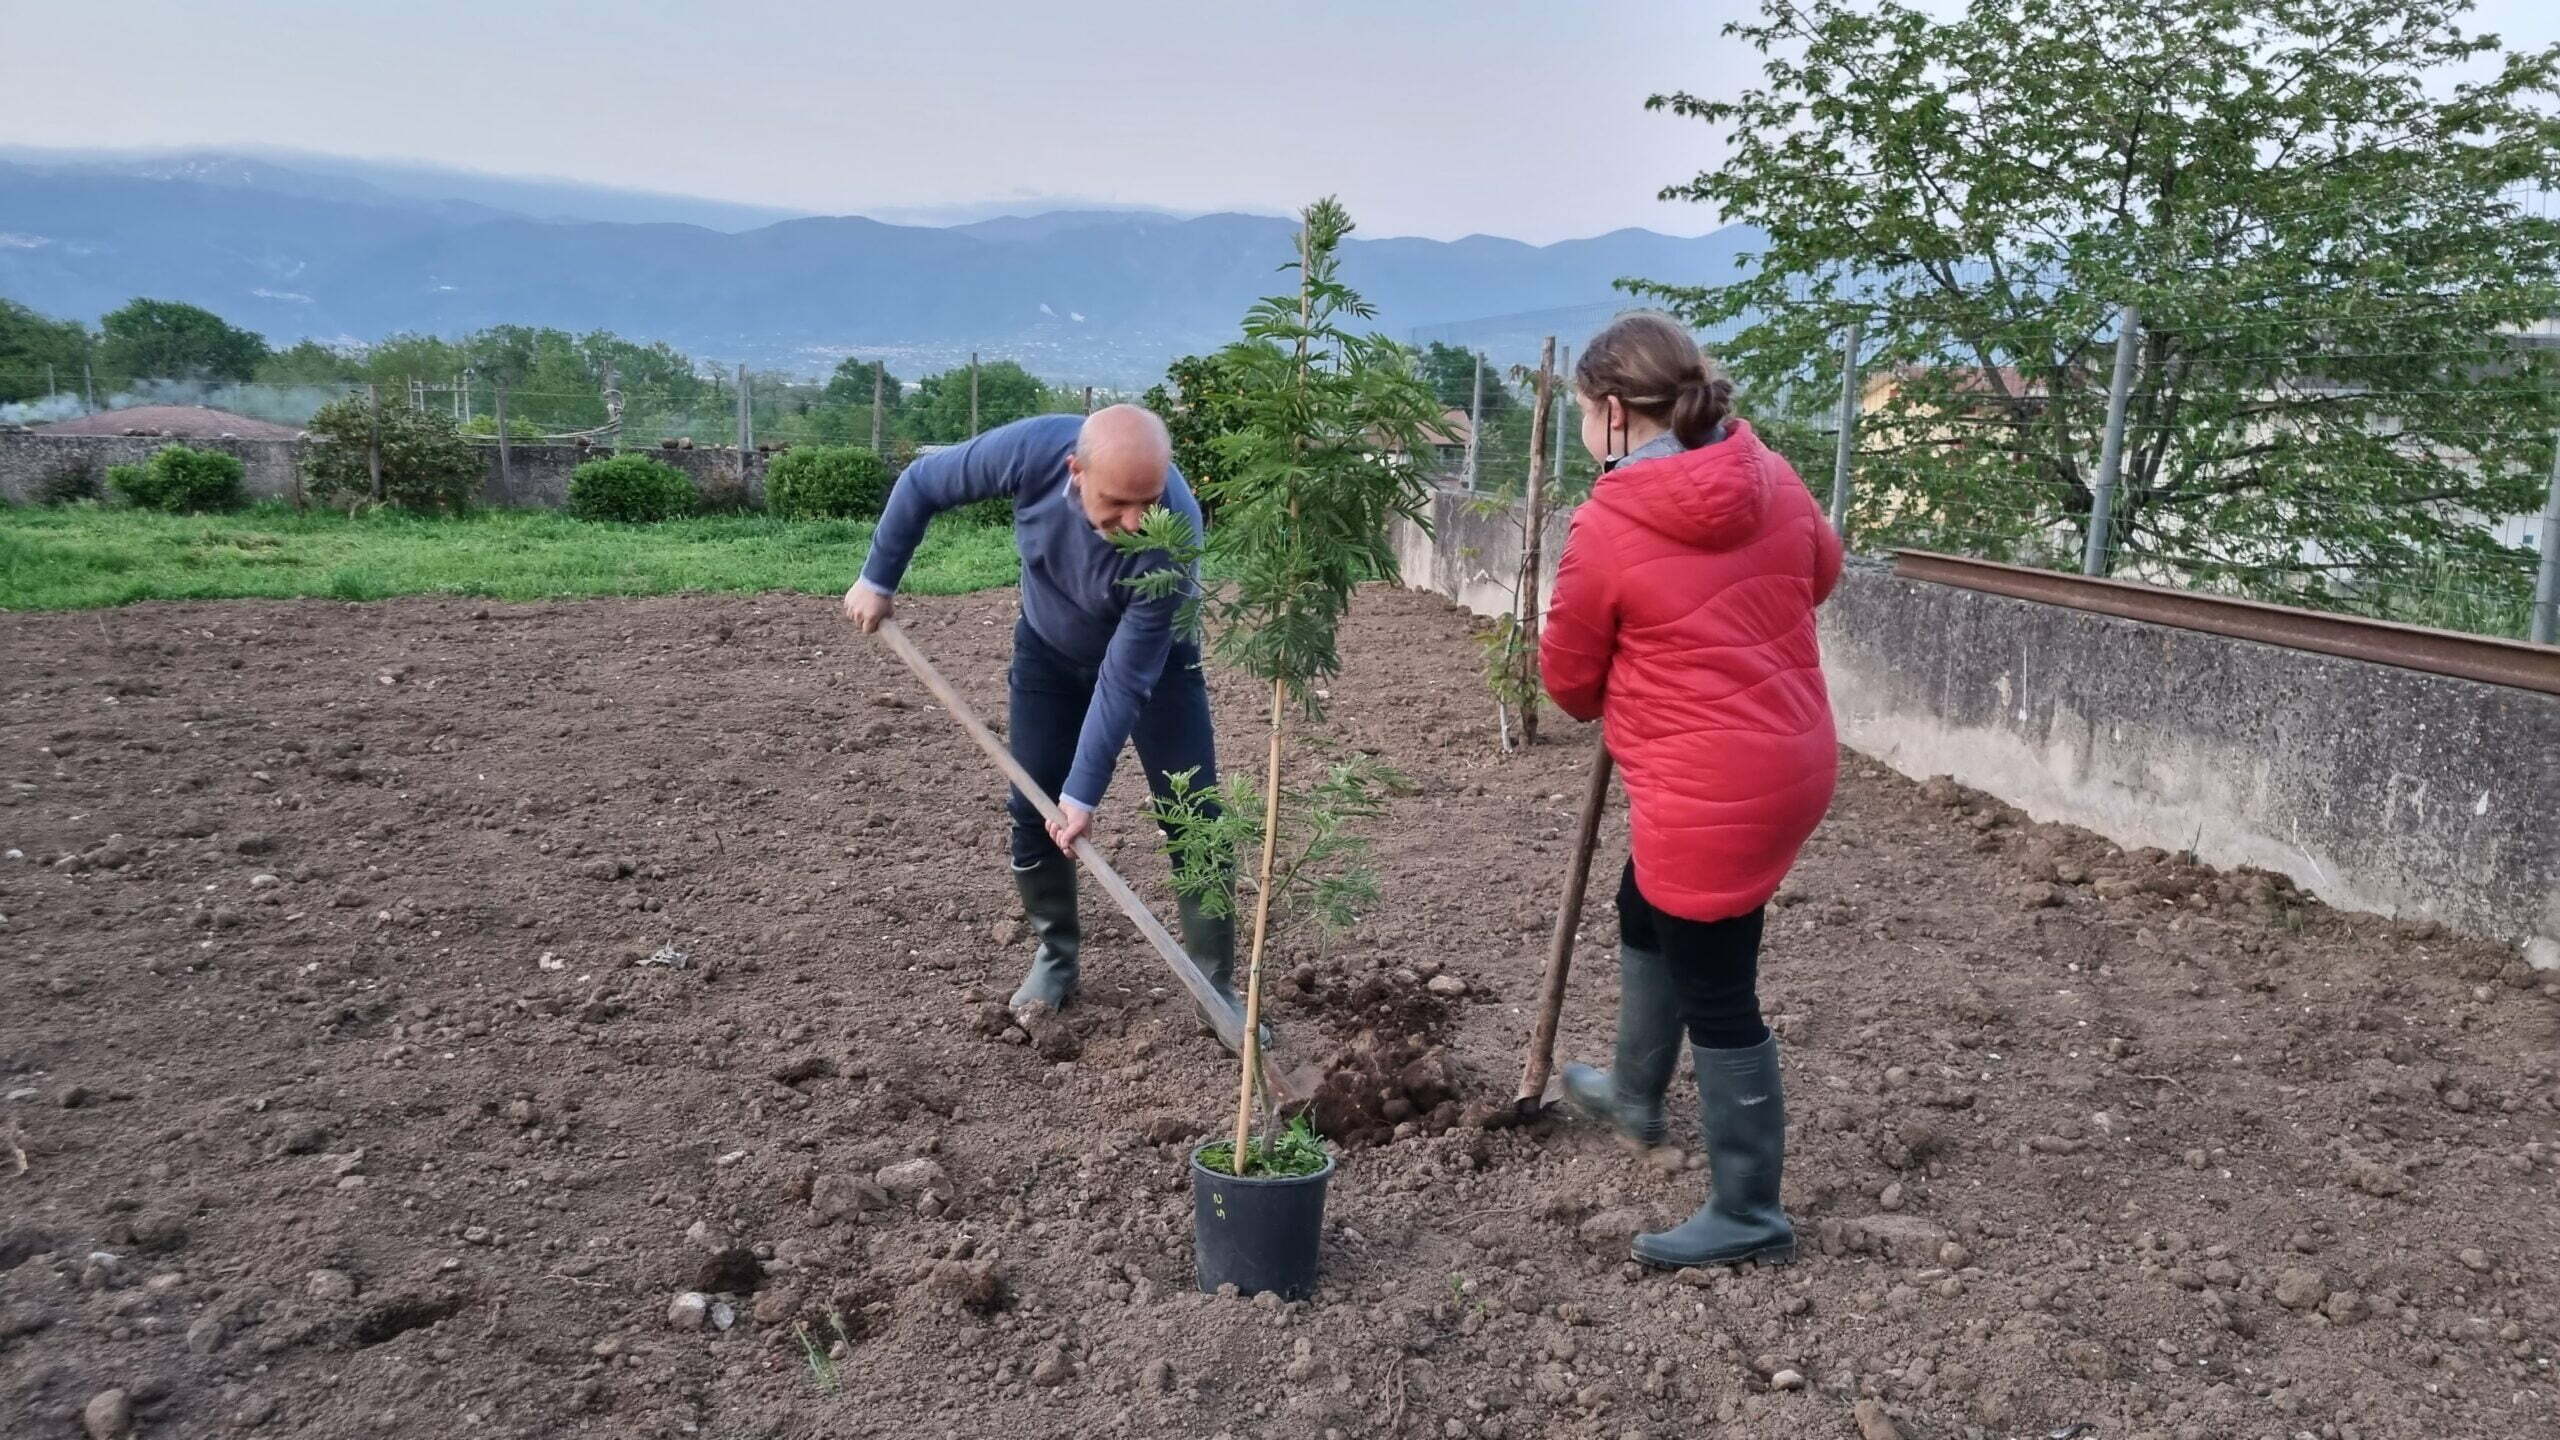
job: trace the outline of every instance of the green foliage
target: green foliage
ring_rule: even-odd
[[[413,410],[404,404],[374,405],[366,396],[354,396],[322,406],[305,426],[308,439],[301,452],[306,493],[323,505],[353,507],[371,503],[374,488],[368,462],[369,447],[379,442],[383,504],[418,513],[460,513],[474,504],[486,484],[487,462],[483,452],[461,436],[449,417],[439,412]]]
[[[1169,367],[1165,381],[1147,390],[1139,402],[1163,419],[1171,437],[1175,462],[1202,503],[1205,514],[1212,514],[1211,501],[1223,469],[1217,446],[1220,439],[1243,428],[1246,422],[1236,376],[1227,367],[1222,354],[1182,356]]]
[[[94,458],[86,453],[74,453],[46,472],[35,487],[32,496],[35,503],[48,506],[97,501],[104,497],[98,466]]]
[[[1483,652],[1483,677],[1507,725],[1510,716],[1527,716],[1544,698],[1535,636],[1521,624],[1516,610],[1499,615],[1477,638]]]
[[[365,369],[354,355],[316,341],[305,339],[283,350],[272,352],[260,361],[254,377],[258,383],[282,385],[339,385],[361,382]]]
[[[495,414],[474,414],[458,428],[458,433],[473,439],[494,439],[499,431]],[[540,438],[541,431],[527,418],[511,413],[508,418],[506,429],[510,440],[531,440]]]
[[[1283,842],[1269,881],[1272,939],[1311,926],[1322,941],[1344,935],[1379,893],[1369,864],[1371,842],[1356,827],[1383,814],[1388,793],[1407,784],[1402,776],[1374,758],[1357,756],[1328,765],[1317,784],[1282,788],[1280,825]],[[1166,829],[1176,891],[1197,898],[1211,916],[1235,915],[1250,905],[1238,892],[1239,861],[1248,854],[1258,856],[1264,832],[1264,791],[1249,780],[1232,779],[1197,788],[1193,771],[1170,777],[1170,795],[1149,800],[1150,816]]]
[[[232,326],[210,311],[182,303],[138,298],[103,317],[99,360],[103,371],[120,377],[244,381],[252,379],[269,352],[264,338]]]
[[[85,327],[76,321],[53,320],[11,300],[0,299],[0,404],[38,399],[49,393],[73,393],[80,387],[89,337]],[[48,368],[53,382],[48,391]]]
[[[621,454],[589,461],[573,470],[568,489],[568,514],[582,520],[650,524],[691,515],[700,503],[693,481],[684,471],[648,455]]]
[[[1762,80],[1733,99],[1658,94],[1648,104],[1705,121],[1718,132],[1715,167],[1668,191],[1768,233],[1750,277],[1718,287],[1643,286],[1701,328],[1739,327],[1719,350],[1743,392],[1777,414],[1818,415],[1839,392],[1838,327],[1860,314],[1870,392],[1852,523],[1869,540],[2045,562],[2076,554],[2089,527],[2119,306],[2139,307],[2140,347],[2112,533],[2131,572],[2287,598],[2314,589],[2352,595],[2448,558],[2521,594],[2531,561],[2499,546],[2472,518],[2537,509],[2560,413],[2550,356],[2504,338],[2560,310],[2560,222],[2520,198],[2560,185],[2560,47],[2519,54],[2459,28],[2469,0],[2209,0],[2175,8],[2086,7],[2053,0],[1979,0],[1948,20],[1896,2],[1764,0],[1761,16],[1728,31],[1764,54]]]
[[[1267,297],[1247,313],[1244,339],[1221,353],[1220,364],[1233,383],[1237,427],[1214,439],[1217,467],[1203,487],[1220,517],[1208,540],[1212,565],[1233,582],[1207,601],[1203,612],[1221,653],[1250,673],[1281,684],[1303,703],[1312,699],[1312,683],[1339,671],[1335,632],[1357,584],[1394,571],[1388,526],[1398,516],[1426,526],[1430,479],[1425,467],[1402,458],[1422,451],[1421,434],[1440,410],[1403,348],[1382,336],[1351,332],[1349,322],[1370,317],[1374,310],[1339,279],[1339,247],[1354,227],[1339,202],[1326,198],[1305,211],[1297,295]]]
[[[767,508],[781,518],[877,518],[885,504],[893,479],[884,461],[865,447],[845,446],[799,446],[773,458],[766,469],[764,485]]]
[[[1328,1155],[1308,1116],[1302,1111],[1279,1134],[1248,1137],[1245,1165],[1241,1173],[1248,1178],[1312,1175],[1324,1169]],[[1203,1147],[1198,1157],[1206,1169],[1222,1173],[1238,1173],[1233,1160],[1233,1142],[1219,1141]]]
[[[1481,353],[1433,341],[1417,354],[1416,361],[1423,378],[1431,387],[1439,405],[1467,412],[1474,402],[1477,368],[1483,366],[1482,410],[1488,418],[1522,408],[1522,402],[1504,385],[1501,368],[1485,362]]]
[[[956,443],[970,438],[970,373],[965,366],[923,377],[917,394],[903,408],[911,436],[925,443]],[[1055,399],[1045,385],[1015,361],[999,360],[980,365],[978,381],[980,431],[1051,410]]]
[[[239,458],[222,452],[200,450],[184,445],[170,445],[155,452],[141,465],[115,465],[108,470],[108,484],[115,494],[137,508],[174,513],[190,513],[234,509],[245,503],[245,467]]]

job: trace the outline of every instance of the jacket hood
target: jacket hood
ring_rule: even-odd
[[[1759,532],[1771,502],[1773,478],[1767,450],[1747,423],[1735,418],[1724,438],[1703,447],[1628,464],[1599,479],[1591,501],[1684,546],[1708,550],[1732,549],[1747,542]]]

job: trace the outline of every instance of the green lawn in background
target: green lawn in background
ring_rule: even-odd
[[[180,516],[85,505],[0,511],[0,611],[60,610],[122,605],[144,600],[311,597],[367,601],[405,594],[450,594],[505,600],[651,595],[682,591],[839,593],[852,582],[867,548],[871,524],[846,521],[785,522],[760,516],[706,518],[643,526],[577,521],[551,511],[489,510],[459,520],[381,513],[360,518],[269,504],[226,515]],[[909,593],[955,594],[1016,583],[1019,569],[1010,526],[936,520],[901,586]]]

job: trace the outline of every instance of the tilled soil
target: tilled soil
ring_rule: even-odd
[[[1353,616],[1326,733],[1411,777],[1379,839],[1383,903],[1358,938],[1275,958],[1272,1016],[1299,1052],[1364,1044],[1393,1089],[1344,1148],[1328,1211],[1323,1294],[1303,1306],[1194,1292],[1185,1153],[1232,1104],[1232,1070],[1154,958],[1093,891],[1084,1001],[1036,1038],[987,1013],[1023,964],[992,774],[883,651],[846,633],[822,597],[481,606],[474,601],[181,605],[0,621],[0,1398],[11,1434],[503,1436],[1905,1436],[2518,1437],[2559,1433],[2560,993],[2496,946],[2311,904],[2282,881],[2135,853],[1849,757],[1837,806],[1771,915],[1763,992],[1787,1053],[1790,1205],[1807,1245],[1792,1268],[1660,1276],[1626,1263],[1629,1233],[1685,1216],[1703,1190],[1694,1158],[1635,1154],[1563,1120],[1487,1129],[1512,1087],[1590,740],[1570,727],[1528,756],[1498,757],[1468,621],[1434,599],[1380,591]],[[911,630],[972,697],[999,712],[1012,597],[910,602]],[[1563,1052],[1605,1059],[1614,997],[1613,848],[1602,855]],[[1142,889],[1163,889],[1124,770],[1103,827]],[[1217,677],[1228,757],[1257,752],[1258,693]]]

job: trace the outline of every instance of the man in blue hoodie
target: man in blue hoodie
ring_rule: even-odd
[[[1182,596],[1139,597],[1127,581],[1173,562],[1163,551],[1127,554],[1110,537],[1136,531],[1149,509],[1161,503],[1205,534],[1199,505],[1172,460],[1169,435],[1158,416],[1136,405],[1115,405],[1085,417],[1044,414],[1001,427],[909,465],[893,487],[861,574],[844,598],[845,616],[868,634],[893,615],[893,595],[933,514],[999,496],[1012,499],[1022,572],[1021,605],[1009,675],[1009,741],[1013,755],[1068,816],[1064,827],[1050,826],[1018,791],[1010,796],[1012,870],[1038,946],[1027,975],[1009,1003],[1063,1008],[1074,999],[1079,979],[1080,927],[1073,843],[1089,831],[1124,744],[1134,741],[1151,789],[1166,794],[1169,776],[1191,771],[1200,787],[1216,782],[1212,717],[1196,642],[1176,632]],[[1195,900],[1179,902],[1185,948],[1215,988],[1233,999],[1232,918],[1207,916]]]

